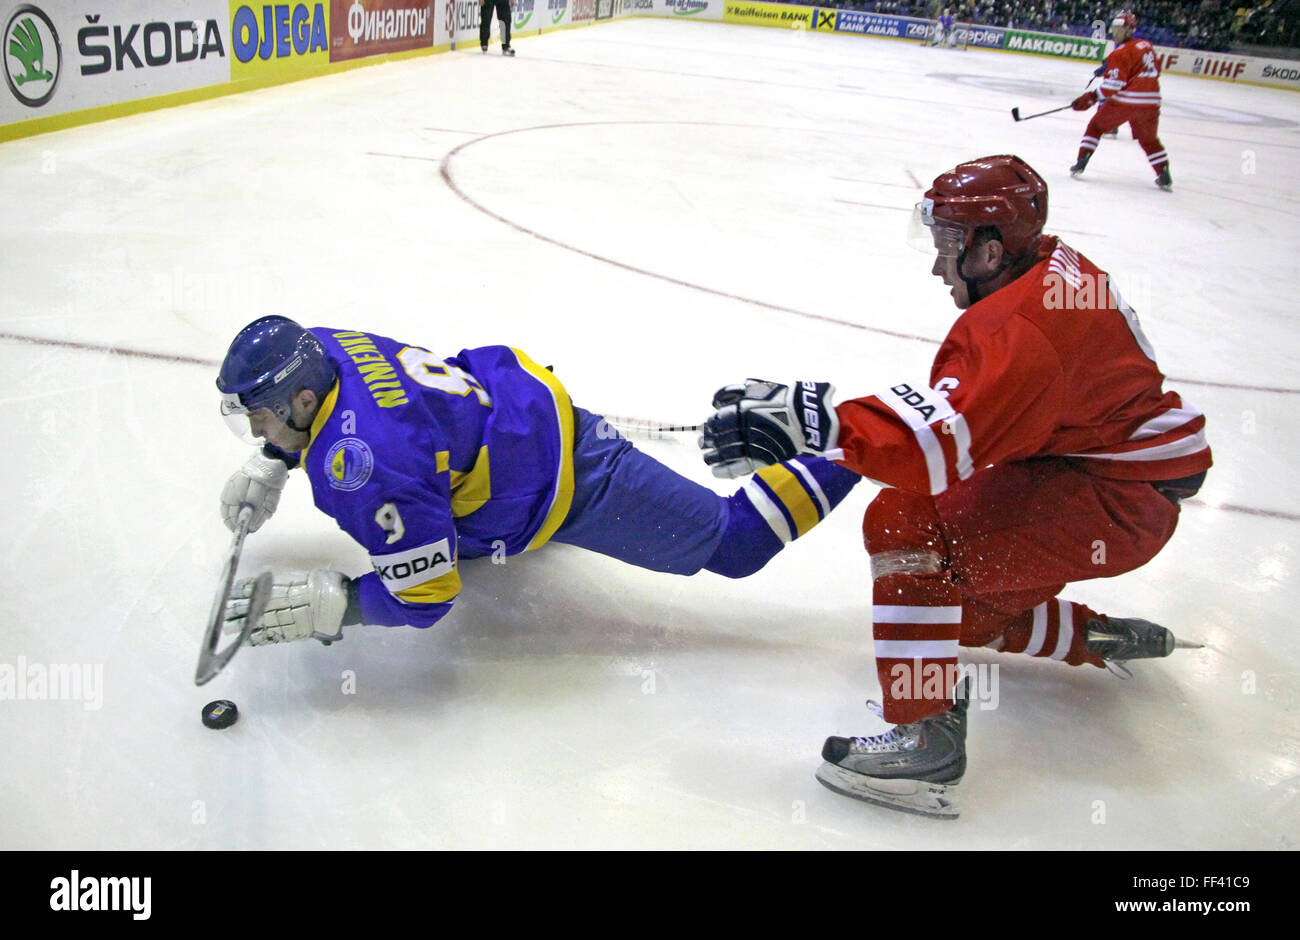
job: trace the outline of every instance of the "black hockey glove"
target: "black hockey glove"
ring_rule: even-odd
[[[699,441],[706,462],[718,478],[736,478],[804,453],[821,455],[836,448],[840,425],[833,404],[834,386],[828,383],[799,382],[792,387],[762,380],[748,379],[742,383],[725,386],[714,395],[713,403],[716,413],[705,421]]]

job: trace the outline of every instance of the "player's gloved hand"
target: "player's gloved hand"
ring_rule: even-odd
[[[1088,91],[1073,100],[1071,106],[1074,110],[1081,111],[1089,110],[1098,100],[1097,95],[1095,91]]]
[[[294,572],[278,576],[274,579],[265,612],[250,633],[247,642],[251,645],[267,645],[315,637],[327,644],[342,638],[342,622],[348,605],[346,579],[341,573],[317,568],[309,573]],[[226,604],[224,633],[239,633],[243,628],[255,579],[248,579],[233,586],[231,595]]]
[[[287,478],[288,468],[282,461],[266,456],[260,450],[247,460],[243,467],[228,479],[221,494],[221,512],[224,523],[232,532],[236,528],[240,507],[245,504],[252,505],[253,511],[248,531],[255,532],[274,513]]]
[[[749,474],[760,468],[782,462],[802,453],[822,454],[836,447],[839,431],[839,422],[832,403],[834,385],[805,381],[789,386],[757,379],[748,379],[742,383],[726,386],[716,393],[712,403],[717,412],[705,421],[699,441],[706,462],[716,477],[733,478]]]

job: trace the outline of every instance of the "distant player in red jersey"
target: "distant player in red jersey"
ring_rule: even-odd
[[[1145,40],[1133,38],[1138,22],[1135,14],[1122,10],[1111,23],[1111,35],[1117,45],[1107,58],[1101,71],[1103,77],[1099,90],[1086,92],[1071,103],[1075,110],[1085,111],[1100,101],[1100,106],[1088,125],[1081,141],[1076,163],[1069,170],[1074,177],[1080,176],[1099,145],[1101,136],[1114,131],[1125,123],[1129,124],[1135,137],[1141,145],[1156,176],[1156,185],[1165,190],[1172,190],[1172,181],[1167,153],[1158,136],[1160,104],[1159,76],[1160,70],[1152,45]]]
[[[1091,666],[1169,655],[1177,644],[1169,630],[1146,621],[1108,617],[1057,596],[1069,582],[1118,575],[1143,566],[1169,541],[1179,517],[1179,500],[1197,492],[1211,463],[1202,414],[1168,390],[1134,312],[1115,291],[1105,273],[1060,240],[1043,234],[1048,195],[1043,178],[1017,156],[979,158],[938,176],[917,209],[916,228],[937,253],[934,268],[962,313],[942,343],[928,376],[897,377],[874,394],[833,406],[833,385],[803,381],[790,387],[754,380],[719,390],[700,442],[716,476],[736,476],[800,453],[818,453],[886,486],[865,512],[864,533],[873,575],[873,632],[884,719],[896,727],[879,736],[827,739],[817,776],[827,787],[846,795],[926,815],[955,816],[954,788],[964,774],[966,703],[957,665],[958,646],[980,646]]]

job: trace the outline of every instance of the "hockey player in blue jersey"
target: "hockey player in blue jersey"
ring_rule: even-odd
[[[556,541],[585,548],[651,570],[689,575],[705,569],[735,579],[756,572],[787,543],[817,525],[861,477],[821,457],[803,456],[763,469],[728,498],[672,472],[616,434],[602,418],[574,406],[559,379],[515,348],[496,346],[465,350],[445,361],[425,348],[354,330],[304,327],[274,315],[256,320],[235,336],[216,380],[226,421],[247,442],[266,442],[227,483],[221,495],[223,519],[233,530],[242,505],[252,505],[251,531],[273,514],[290,468],[304,468],[316,505],[368,551],[373,570],[354,578],[329,569],[276,577],[267,610],[248,638],[252,646],[309,638],[332,642],[354,624],[429,627],[447,614],[461,588],[461,561],[502,551],[511,556]],[[227,607],[227,629],[241,629],[252,581],[239,585]],[[834,411],[819,414],[834,441]]]

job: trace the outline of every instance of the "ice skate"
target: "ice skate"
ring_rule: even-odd
[[[510,45],[506,44],[502,46],[502,54],[506,56],[511,57],[515,56],[515,51]]]
[[[1176,648],[1202,648],[1203,644],[1177,640],[1173,633],[1165,627],[1143,620],[1134,618],[1125,619],[1111,617],[1090,619],[1086,624],[1087,633],[1086,647],[1088,651],[1108,661],[1123,661],[1139,659],[1168,657]]]
[[[488,46],[485,44],[481,46],[481,53],[483,54],[487,54],[488,50]]]
[[[1069,171],[1073,177],[1077,178],[1082,175],[1086,168],[1089,158],[1085,156],[1080,158],[1070,169]]]
[[[1108,670],[1122,678],[1131,678],[1132,674],[1123,663],[1130,660],[1168,657],[1175,649],[1184,648],[1193,649],[1202,648],[1203,644],[1178,639],[1166,628],[1144,620],[1133,618],[1094,618],[1088,621],[1086,647],[1089,652],[1099,656],[1105,661]]]
[[[1155,183],[1159,188],[1165,191],[1172,191],[1172,179],[1168,167],[1164,167],[1156,178]]]
[[[949,711],[908,724],[898,725],[879,735],[851,738],[829,737],[821,751],[825,762],[817,769],[816,778],[827,788],[849,797],[915,814],[944,819],[956,818],[959,812],[954,791],[964,775],[965,763],[966,716],[969,696],[969,679],[958,685],[955,704]],[[878,715],[882,713],[878,703],[869,702],[868,707]]]

